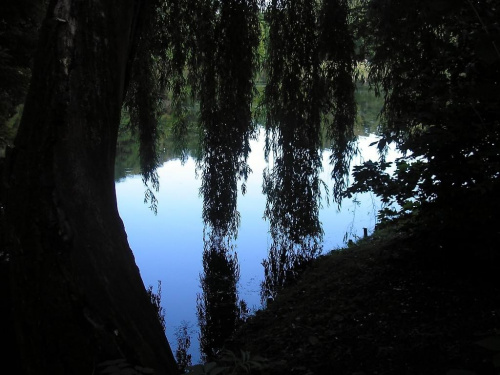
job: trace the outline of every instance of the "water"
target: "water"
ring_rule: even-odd
[[[169,160],[159,168],[160,190],[157,196],[159,203],[157,216],[143,203],[144,189],[140,175],[130,175],[116,183],[118,207],[128,235],[128,239],[146,287],[150,285],[156,287],[158,280],[162,282],[162,303],[166,317],[166,334],[173,350],[177,347],[175,331],[185,321],[189,326],[192,344],[189,352],[193,358],[193,364],[198,362],[200,357],[198,340],[196,310],[196,297],[201,291],[199,279],[202,269],[203,234],[202,209],[202,199],[199,195],[201,180],[197,178],[195,161],[190,157],[184,164],[179,160]],[[269,227],[263,216],[265,205],[265,197],[262,193],[262,172],[266,166],[264,158],[264,130],[256,140],[251,142],[252,151],[249,157],[249,164],[253,172],[247,182],[247,194],[238,196],[238,209],[242,217],[236,245],[240,268],[239,294],[252,310],[260,307],[260,284],[263,279],[262,260],[266,258],[271,239],[268,233]],[[320,213],[324,231],[324,252],[343,247],[346,234],[348,238],[362,237],[364,228],[373,231],[380,202],[370,194],[361,194],[356,197],[357,204],[350,200],[344,200],[340,212],[335,204],[329,206],[325,204]],[[355,157],[352,164],[359,164],[364,160],[378,160],[376,146],[369,147],[377,138],[374,134],[359,137],[360,156]],[[323,152],[324,170],[320,176],[331,188],[329,159],[329,150]],[[394,152],[390,152],[388,160],[394,159]]]

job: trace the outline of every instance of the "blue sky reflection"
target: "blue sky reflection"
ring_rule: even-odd
[[[191,157],[183,165],[180,160],[168,160],[159,168],[160,190],[156,195],[159,201],[157,217],[143,202],[145,189],[140,176],[129,176],[116,183],[116,189],[119,211],[125,226],[129,241],[146,288],[151,285],[156,289],[158,280],[162,281],[162,304],[166,313],[167,336],[174,352],[177,345],[174,331],[185,321],[189,323],[193,334],[190,352],[193,357],[193,365],[199,361],[196,309],[196,295],[201,292],[199,278],[202,268],[203,234],[202,209],[202,199],[199,195],[201,180],[196,177],[196,163]],[[258,308],[260,304],[260,284],[263,278],[262,260],[266,257],[270,240],[268,223],[263,220],[265,197],[262,193],[262,173],[266,165],[264,158],[264,133],[262,130],[259,139],[251,142],[252,151],[249,157],[249,165],[253,172],[248,179],[246,196],[238,196],[238,209],[241,215],[241,223],[236,244],[240,268],[239,294],[247,303],[250,308]],[[360,194],[355,198],[361,203],[357,205],[350,200],[345,200],[339,212],[336,204],[325,205],[319,214],[325,231],[324,252],[343,246],[343,238],[346,233],[362,236],[364,226],[373,231],[376,218],[376,210],[380,208],[380,201],[370,194]],[[359,138],[360,156],[356,156],[353,161],[354,166],[365,160],[378,160],[377,148],[367,146],[378,138],[374,135]],[[329,151],[323,152],[324,168],[321,177],[331,189],[332,183],[330,178]],[[388,161],[394,160],[396,154],[392,149],[387,157]]]

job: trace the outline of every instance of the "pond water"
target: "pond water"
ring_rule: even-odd
[[[202,199],[199,195],[201,179],[197,178],[195,159],[189,157],[184,163],[177,159],[168,160],[159,168],[160,190],[156,195],[159,202],[156,217],[143,201],[145,188],[139,175],[130,173],[116,182],[116,190],[119,210],[128,235],[128,239],[145,285],[156,287],[160,279],[162,287],[161,301],[165,312],[167,338],[173,350],[177,348],[176,331],[183,324],[187,324],[191,338],[190,353],[194,364],[200,361],[196,309],[197,295],[201,293],[200,275],[203,271],[202,256],[204,245],[203,240]],[[266,198],[262,193],[262,173],[266,165],[264,157],[264,144],[265,132],[261,130],[257,139],[251,142],[251,151],[248,162],[253,172],[248,178],[246,195],[238,195],[238,209],[241,215],[241,222],[235,243],[240,269],[240,278],[238,286],[239,297],[253,310],[260,308],[260,285],[264,277],[262,262],[267,256],[267,252],[271,241],[268,222],[263,219]],[[323,253],[345,246],[345,239],[355,239],[363,235],[363,228],[368,228],[368,233],[372,232],[375,225],[377,212],[381,207],[380,201],[370,194],[360,194],[353,200],[343,200],[340,211],[336,204],[328,205],[324,203],[319,215],[324,231]],[[377,136],[369,133],[367,122],[375,120],[367,118],[363,120],[365,126],[358,138],[360,154],[353,159],[352,165],[360,164],[364,160],[378,160],[377,146],[368,146],[377,140]],[[329,160],[330,150],[324,150],[322,179],[332,188]],[[397,156],[391,149],[387,158],[390,162]]]

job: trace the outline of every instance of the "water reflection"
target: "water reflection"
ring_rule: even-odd
[[[321,252],[323,235],[319,214],[323,193],[327,198],[330,193],[319,176],[322,169],[322,136],[325,132],[331,141],[333,191],[335,199],[340,199],[340,192],[344,186],[355,147],[353,128],[355,113],[353,70],[354,45],[349,31],[347,17],[348,11],[346,2],[331,1],[319,4],[303,0],[298,0],[291,2],[270,2],[264,16],[269,26],[266,57],[267,80],[264,95],[266,137],[266,153],[271,162],[264,174],[263,190],[267,198],[265,217],[269,222],[272,241],[267,259],[263,261],[265,272],[265,279],[262,285],[262,297],[264,301],[275,296],[284,285],[291,282],[304,267]]]
[[[240,320],[237,286],[239,278],[239,267],[236,253],[232,251],[230,243],[226,238],[211,234],[205,241],[205,247],[203,253],[203,273],[200,277],[202,292],[197,299],[197,312],[200,329],[200,348],[204,361],[212,361],[223,348],[225,342],[234,332]]]
[[[251,152],[247,164],[254,172],[249,175],[246,195],[238,194],[238,209],[241,213],[241,224],[237,238],[230,242],[220,236],[215,236],[208,231],[202,220],[203,200],[199,195],[200,180],[195,179],[196,162],[190,157],[183,165],[175,154],[166,156],[169,160],[159,170],[161,188],[158,194],[159,204],[158,216],[154,216],[142,202],[143,185],[139,177],[130,176],[117,183],[117,193],[120,212],[145,285],[155,284],[161,279],[165,295],[162,300],[166,312],[167,336],[175,351],[176,341],[175,330],[183,320],[196,323],[199,307],[205,306],[212,313],[203,315],[206,322],[205,334],[191,332],[191,345],[187,354],[192,355],[193,364],[200,360],[198,340],[208,342],[216,348],[223,344],[223,339],[217,336],[217,331],[226,334],[230,331],[217,330],[223,324],[212,311],[221,311],[231,322],[228,327],[237,325],[247,308],[241,306],[243,298],[252,309],[260,306],[260,285],[263,281],[274,282],[270,277],[265,277],[261,263],[263,259],[268,259],[268,248],[275,252],[277,261],[282,255],[278,250],[287,248],[290,244],[283,242],[273,250],[269,223],[262,220],[266,204],[262,191],[262,172],[266,167],[264,155],[264,132],[261,128],[255,140],[250,141]],[[368,195],[358,196],[360,207],[345,200],[341,213],[334,207],[320,206],[320,219],[326,232],[322,244],[328,250],[340,246],[345,233],[362,236],[362,227],[374,228],[377,203]],[[366,135],[376,130],[376,98],[364,89],[357,92],[358,102],[358,126],[355,131],[357,135]],[[360,138],[362,153],[365,159],[377,160],[376,147],[366,147],[377,138],[373,136]],[[329,158],[330,150],[319,150],[324,171],[317,177],[326,181],[331,190]],[[269,275],[280,274],[294,269],[292,261],[282,268],[279,261],[269,266],[276,268]],[[167,123],[164,134],[170,134]],[[123,163],[124,170],[132,165]],[[198,146],[191,147],[194,155]],[[207,349],[209,357],[215,353]],[[214,332],[216,336],[210,337],[210,332]],[[209,282],[202,281],[208,276]]]
[[[200,83],[195,89],[200,102],[200,114],[199,121],[202,151],[198,162],[202,180],[200,192],[203,198],[204,243],[203,256],[203,272],[200,276],[202,293],[198,295],[197,308],[200,331],[200,348],[205,361],[213,360],[235,329],[239,319],[237,284],[239,277],[239,266],[232,242],[236,236],[240,222],[240,216],[237,209],[238,185],[240,180],[244,185],[250,171],[247,161],[250,150],[250,139],[255,130],[250,109],[253,97],[255,73],[257,66],[257,50],[260,35],[257,0],[229,0],[221,2],[202,2],[195,7],[200,19],[200,28],[194,31],[196,47],[201,57],[192,68]]]

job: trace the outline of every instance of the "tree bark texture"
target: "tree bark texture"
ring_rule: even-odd
[[[8,155],[5,167],[5,205],[9,244],[13,308],[21,360],[26,374],[93,374],[99,371],[98,363],[123,357],[130,364],[154,369],[156,374],[172,374],[176,372],[175,361],[163,331],[147,295],[127,239],[123,224],[118,214],[113,177],[116,141],[122,102],[125,93],[129,63],[141,18],[146,16],[145,0],[52,0],[42,30],[31,85],[14,148]]]

